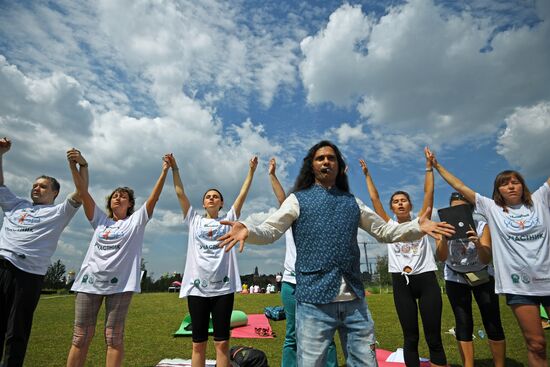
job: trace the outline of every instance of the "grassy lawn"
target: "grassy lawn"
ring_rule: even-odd
[[[130,367],[139,366],[153,366],[164,358],[191,358],[191,339],[186,337],[173,338],[172,334],[178,327],[187,311],[186,302],[173,293],[145,293],[134,296],[127,320],[125,343],[126,347],[125,365]],[[40,300],[34,319],[34,324],[27,354],[25,366],[63,366],[70,346],[74,313],[74,296],[45,296]],[[368,300],[375,322],[377,337],[381,348],[393,350],[401,346],[402,336],[395,311],[391,294],[369,295]],[[523,340],[515,320],[509,309],[501,300],[501,310],[507,341],[507,366],[519,366],[526,365],[526,354]],[[278,337],[271,339],[232,339],[232,345],[240,344],[253,346],[266,352],[270,366],[280,366],[281,350],[284,339],[285,321],[271,322],[271,326]],[[265,306],[280,305],[280,296],[275,294],[243,295],[237,294],[235,298],[235,309],[242,310],[249,314],[262,313]],[[88,366],[104,366],[105,349],[103,339],[103,328],[99,326],[88,356]],[[486,340],[478,338],[474,341],[476,352],[476,366],[491,366],[491,356]],[[443,339],[449,363],[454,366],[460,365],[460,359],[454,339],[451,335],[443,334]],[[444,332],[454,326],[454,318],[445,295],[442,328]],[[421,335],[420,352],[421,356],[428,357],[428,351]],[[475,330],[482,328],[479,315],[476,311],[475,320]],[[208,358],[214,359],[213,343],[209,343]],[[338,342],[339,361],[344,365],[343,356]],[[102,325],[104,314],[101,310],[98,325]]]

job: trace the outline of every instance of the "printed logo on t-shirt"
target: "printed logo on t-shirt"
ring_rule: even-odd
[[[528,284],[530,283],[530,276],[524,273],[521,274],[521,279],[523,283]]]
[[[520,279],[520,276],[519,275],[514,273],[515,274],[511,274],[511,278],[513,283],[516,284],[518,284]]]
[[[196,287],[199,287],[200,285],[200,279],[195,279],[192,284]]]
[[[419,251],[420,244],[419,240],[411,243],[394,243],[393,246],[394,251],[396,254],[400,254],[406,256],[411,256],[418,255]]]
[[[84,283],[93,284],[94,282],[94,277],[90,275],[86,275],[88,274],[84,275],[82,279],[82,283]]]
[[[112,283],[110,284],[114,284],[118,283],[118,278],[114,277],[113,277],[110,282]]]
[[[507,219],[504,220],[506,227],[514,231],[522,231],[530,228],[536,225],[540,224],[540,219],[537,217],[535,212],[529,212],[531,213],[519,214],[510,214]]]
[[[205,223],[201,229],[200,233],[200,237],[209,240],[214,240],[220,237],[227,232],[227,226],[223,225],[220,225],[218,221],[213,221],[210,223]]]
[[[97,237],[104,240],[115,240],[120,238],[124,236],[126,234],[118,228],[105,227],[105,228],[99,231],[98,232]]]
[[[35,210],[29,209],[23,209],[21,212],[16,215],[17,219],[17,223],[23,225],[36,224],[41,222],[41,218],[34,217],[30,214],[36,211]]]

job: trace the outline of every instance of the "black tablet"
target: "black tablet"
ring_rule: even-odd
[[[460,205],[439,209],[438,212],[440,220],[449,223],[455,227],[455,234],[447,239],[456,239],[467,238],[468,236],[466,232],[473,228],[475,232],[476,227],[473,218],[471,206],[466,204],[464,205]]]

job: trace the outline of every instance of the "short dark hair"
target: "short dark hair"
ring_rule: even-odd
[[[131,188],[127,187],[117,187],[106,199],[107,203],[106,204],[106,208],[108,212],[108,216],[109,218],[113,218],[113,212],[111,206],[111,200],[114,194],[116,193],[123,192],[127,194],[129,198],[130,204],[131,204],[127,211],[126,215],[129,216],[134,212],[135,201],[135,197],[134,192]]]
[[[496,177],[494,183],[493,193],[492,197],[495,203],[506,211],[507,206],[504,199],[499,190],[499,187],[509,182],[512,178],[516,178],[522,185],[523,189],[521,200],[523,204],[529,207],[533,206],[533,202],[531,197],[531,193],[522,175],[518,172],[514,170],[506,170],[499,173]]]
[[[52,189],[58,193],[54,196],[54,200],[58,195],[60,191],[60,184],[56,178],[50,176],[44,175],[42,175],[38,177],[37,176],[36,180],[41,179],[47,179],[50,183]]]
[[[463,195],[458,192],[452,192],[449,200],[449,204],[450,204],[454,201],[458,201],[457,200],[461,201],[468,202],[468,201]]]
[[[342,191],[349,193],[349,185],[347,175],[345,171],[346,164],[338,147],[330,141],[324,140],[311,147],[306,155],[303,159],[303,163],[294,185],[292,192],[296,192],[310,188],[315,182],[315,177],[313,171],[313,159],[318,149],[325,147],[331,147],[335,152],[338,164],[338,171],[335,186]]]
[[[409,202],[410,203],[412,208],[412,203],[410,197],[408,193],[404,191],[399,191],[401,190],[394,192],[391,196],[389,202],[389,206],[391,210],[392,206],[392,203],[393,199],[396,195],[400,195],[400,194],[405,196]]]
[[[468,205],[468,206],[473,212],[474,208],[474,205],[467,200],[461,193],[457,192],[452,192],[450,197],[449,200],[449,205],[452,205],[452,202],[455,201],[462,201],[466,203],[466,204],[463,205]]]

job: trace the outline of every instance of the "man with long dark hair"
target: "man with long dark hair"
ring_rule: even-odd
[[[382,242],[411,241],[421,238],[426,233],[434,236],[453,234],[452,226],[433,222],[425,215],[416,220],[398,225],[388,224],[373,211],[350,193],[345,169],[346,165],[338,148],[330,141],[321,141],[309,150],[295,183],[293,192],[283,203],[279,209],[260,225],[255,226],[248,222],[226,222],[233,226],[231,232],[221,238],[220,246],[227,246],[227,251],[238,242],[242,251],[245,240],[258,244],[273,243],[292,225],[296,246],[296,323],[298,349],[297,354],[297,366],[324,366],[326,351],[338,329],[347,366],[376,366],[374,324],[367,306],[364,289],[360,276],[360,254],[357,242],[358,226]]]

